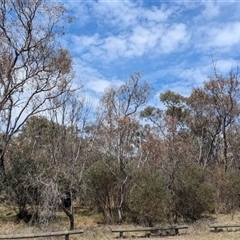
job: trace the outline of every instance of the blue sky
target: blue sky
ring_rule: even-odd
[[[86,97],[96,106],[105,88],[114,85],[119,86],[126,80],[129,75],[140,70],[144,75],[143,79],[153,85],[155,92],[150,104],[159,105],[159,93],[169,90],[188,96],[194,86],[202,86],[207,77],[213,73],[213,59],[216,63],[218,71],[225,74],[238,65],[240,57],[240,1],[167,1],[148,0],[144,1],[133,1],[101,0],[97,1],[81,0],[65,0],[64,2],[70,14],[75,18],[71,25],[66,25],[66,33],[62,39],[63,43],[70,51],[74,59],[75,82],[83,84]]]

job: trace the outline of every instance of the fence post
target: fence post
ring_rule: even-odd
[[[69,240],[69,234],[66,234],[65,236],[65,240]]]

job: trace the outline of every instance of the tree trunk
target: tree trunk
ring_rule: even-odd
[[[222,129],[223,135],[223,158],[224,166],[224,170],[226,173],[228,169],[228,165],[227,152],[228,148],[227,144],[227,140],[226,127],[226,121],[224,118],[223,127],[223,131]]]
[[[70,212],[64,205],[64,203],[62,199],[61,207],[64,212],[67,216],[69,220],[69,224],[70,224],[69,226],[69,230],[73,230],[74,228],[74,217],[73,210],[72,206]]]

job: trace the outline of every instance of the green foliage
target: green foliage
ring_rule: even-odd
[[[189,166],[185,166],[180,169],[177,175],[174,183],[173,192],[174,193],[173,198],[174,205],[175,207],[174,212],[181,216],[186,220],[196,220],[200,218],[203,213],[208,212],[212,212],[214,209],[214,191],[213,187],[206,179],[206,172],[201,168],[197,165],[191,165]]]
[[[140,117],[143,118],[147,118],[154,117],[160,119],[162,116],[163,111],[157,108],[150,106],[146,107],[143,111],[140,112]]]
[[[239,170],[235,172],[228,172],[222,175],[221,179],[216,179],[218,182],[218,197],[219,205],[218,210],[224,213],[229,213],[233,211],[239,210],[240,206],[240,174]]]
[[[31,117],[26,122],[18,136],[12,139],[8,152],[8,167],[6,171],[6,179],[5,192],[7,191],[9,203],[18,207],[18,217],[27,221],[31,220],[44,222],[55,216],[56,210],[59,209],[61,200],[65,200],[69,191],[74,192],[78,185],[77,176],[71,175],[74,167],[74,173],[78,171],[80,167],[71,165],[71,147],[76,139],[75,136],[68,128],[42,117]],[[67,139],[63,139],[69,136]]]
[[[170,90],[160,94],[160,99],[167,108],[166,113],[166,115],[173,117],[175,117],[179,120],[182,120],[186,115],[185,107],[186,103],[186,98],[179,94]]]
[[[41,203],[43,201],[41,192],[43,186],[36,181],[36,179],[43,175],[48,163],[39,161],[36,163],[32,157],[32,151],[29,147],[25,147],[20,149],[16,146],[12,151],[10,157],[9,167],[6,172],[6,179],[7,183],[5,186],[5,190],[7,193],[7,202],[13,206],[17,205],[18,211],[18,218],[26,221],[34,220],[38,217],[38,207]]]
[[[132,191],[128,201],[128,205],[130,210],[132,219],[136,222],[141,223],[147,223],[150,227],[157,223],[161,223],[166,221],[169,210],[168,206],[170,199],[170,194],[163,179],[160,172],[155,173],[149,168],[143,168],[135,177],[132,181],[134,182],[134,187]]]
[[[174,92],[170,90],[166,91],[165,92],[160,94],[160,100],[167,106],[181,106],[182,102],[184,101],[184,97],[178,93]]]
[[[118,166],[114,164],[114,163],[110,165],[102,160],[99,160],[91,165],[84,175],[84,180],[87,185],[87,197],[89,200],[89,202],[92,206],[97,208],[97,210],[103,214],[104,220],[109,222],[113,221],[116,217],[117,200],[118,184],[117,174],[119,171]]]
[[[85,123],[85,117],[80,121],[80,115],[68,115],[71,111],[66,111],[62,121],[58,121],[58,113],[51,115],[51,120],[44,117],[30,116],[17,135],[11,139],[11,143],[6,150],[6,173],[0,176],[6,179],[0,185],[5,194],[3,199],[18,207],[20,218],[32,216],[40,211],[45,214],[53,205],[62,207],[66,196],[71,196],[71,202],[76,195],[81,197],[83,202],[102,213],[105,221],[110,222],[121,222],[128,218],[135,222],[152,226],[158,223],[162,224],[174,220],[178,220],[175,216],[181,216],[182,220],[189,221],[197,220],[206,212],[212,212],[217,204],[218,209],[227,212],[240,209],[240,185],[238,139],[239,133],[239,82],[234,78],[225,80],[221,78],[205,84],[203,88],[193,89],[192,93],[188,99],[177,93],[170,91],[160,94],[160,99],[165,106],[165,111],[149,105],[139,113],[139,107],[146,103],[152,91],[151,86],[145,83],[139,85],[140,74],[136,74],[119,88],[112,87],[107,89],[101,101],[102,111],[97,122],[93,124]],[[152,124],[141,126],[141,119],[145,119]],[[73,217],[72,213],[65,208],[67,216]],[[72,113],[79,113],[79,108],[74,108]],[[68,109],[69,97],[64,108]],[[78,121],[83,123],[82,129]]]

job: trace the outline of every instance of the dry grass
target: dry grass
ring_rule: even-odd
[[[208,226],[211,223],[240,223],[240,213],[236,213],[235,215],[222,215],[220,214],[208,216],[192,224],[189,224],[189,230],[180,230],[181,235],[177,236],[168,236],[163,239],[178,240],[235,240],[240,239],[240,229],[229,229],[229,231],[225,230],[217,233],[211,232]],[[72,240],[109,240],[118,239],[118,234],[111,234],[111,228],[122,227],[120,226],[115,226],[105,225],[100,223],[101,219],[100,215],[88,212],[81,209],[76,209],[75,220],[75,229],[84,229],[84,233],[80,235],[71,235],[70,238]],[[44,228],[39,225],[35,226],[31,226],[22,222],[18,223],[15,220],[15,213],[11,210],[0,206],[0,235],[9,234],[27,234],[46,231],[59,231],[68,229],[68,219],[63,213],[59,213],[57,219],[47,227]],[[144,239],[144,233],[125,233],[125,239]],[[59,238],[53,237],[51,238],[37,238],[40,240],[48,240],[63,239],[63,237]],[[149,239],[155,240],[160,239],[160,237],[152,237]]]

